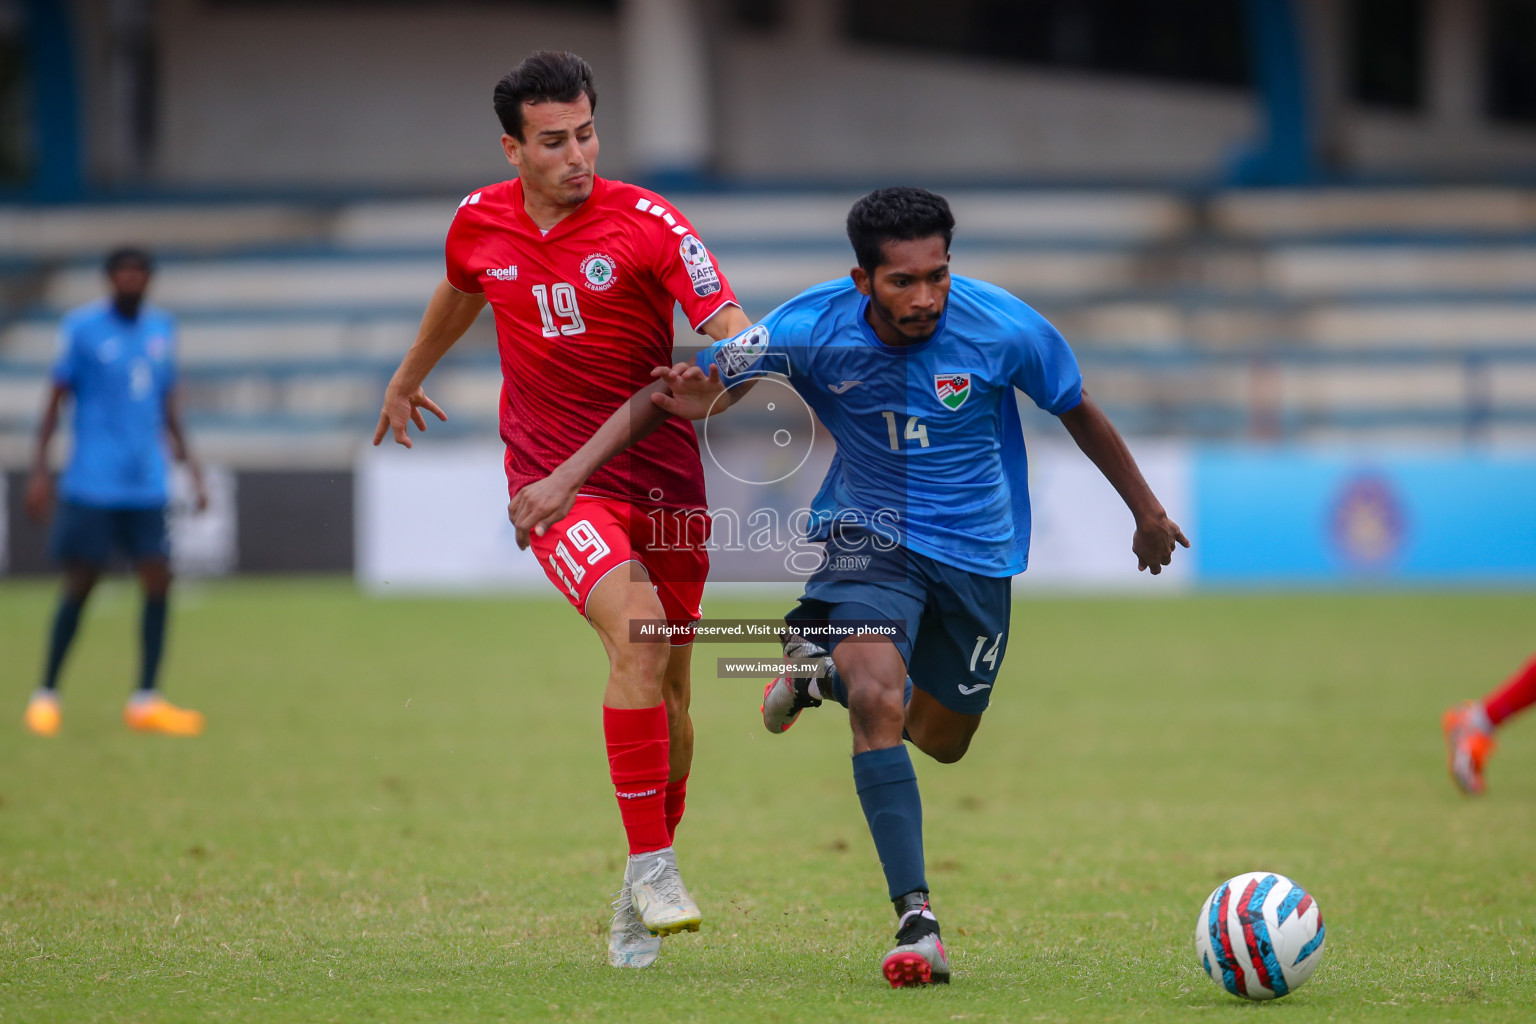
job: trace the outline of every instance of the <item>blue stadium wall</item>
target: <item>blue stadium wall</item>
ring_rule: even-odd
[[[1181,585],[1208,588],[1536,587],[1536,452],[1467,452],[1385,448],[1347,449],[1174,446],[1175,458],[1187,461],[1182,494],[1165,491],[1160,497],[1189,526],[1194,545]],[[236,475],[234,571],[240,572],[349,572],[363,569],[355,561],[360,505],[351,471],[240,472]],[[7,482],[4,569],[13,575],[46,572],[45,530],[26,519],[21,504],[25,476],[13,472]],[[466,493],[501,490],[499,459],[466,461]],[[455,528],[433,530],[430,506],[404,535],[415,548]],[[1111,494],[1074,490],[1052,495],[1061,508],[1115,501]],[[1051,534],[1040,528],[1035,539],[1036,559],[1045,570]],[[1035,572],[1037,582],[1070,582],[1071,568],[1057,560],[1048,579]],[[546,589],[535,572],[505,579],[507,586]],[[1115,547],[1128,528],[1116,518],[1100,543]],[[440,505],[462,504],[450,480],[444,479]],[[500,505],[490,504],[484,517],[505,528]],[[1044,513],[1046,480],[1036,479],[1034,498]],[[1148,577],[1129,575],[1129,583],[1140,592]],[[1089,580],[1120,590],[1115,580]]]
[[[1196,454],[1192,482],[1197,519],[1196,577],[1202,585],[1382,586],[1386,585],[1525,586],[1536,584],[1536,454],[1447,453],[1374,449],[1361,452],[1236,448],[1202,449]]]

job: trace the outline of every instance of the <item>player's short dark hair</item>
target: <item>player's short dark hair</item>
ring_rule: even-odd
[[[104,262],[104,269],[106,273],[110,274],[128,264],[135,264],[148,273],[153,271],[154,267],[153,259],[147,250],[137,246],[121,246],[108,253]]]
[[[883,244],[890,240],[910,240],[942,235],[947,252],[952,240],[955,221],[947,202],[942,196],[922,188],[900,186],[877,189],[860,198],[852,207],[847,218],[847,232],[860,267],[871,274],[884,261]]]
[[[573,102],[584,92],[595,112],[597,97],[592,68],[582,57],[567,51],[540,51],[531,54],[497,83],[493,95],[494,108],[504,132],[523,142],[523,104],[549,102],[566,103]]]

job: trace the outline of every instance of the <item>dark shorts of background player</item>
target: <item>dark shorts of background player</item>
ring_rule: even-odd
[[[873,630],[896,628],[891,638],[904,658],[912,683],[950,710],[964,714],[980,714],[986,710],[1008,640],[1011,605],[1011,579],[990,577],[960,569],[883,540],[878,545],[867,531],[842,530],[826,543],[826,562],[807,582],[805,593],[785,618],[789,625],[832,651],[856,624],[868,624]]]
[[[57,563],[107,566],[116,553],[132,563],[165,560],[171,555],[165,505],[143,508],[115,508],[91,506],[64,500],[59,502],[52,520],[48,548],[51,559]]]

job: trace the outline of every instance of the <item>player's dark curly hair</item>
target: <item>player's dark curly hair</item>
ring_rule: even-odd
[[[154,268],[153,259],[148,251],[138,246],[121,246],[112,250],[107,256],[104,262],[104,271],[109,274],[126,265],[133,264],[147,272],[152,272]]]
[[[860,198],[853,206],[847,218],[847,232],[859,265],[872,274],[884,260],[883,243],[889,240],[910,240],[942,235],[947,250],[952,240],[955,221],[946,199],[923,188],[901,186],[877,189]]]
[[[548,102],[569,103],[585,92],[594,111],[597,103],[597,95],[592,68],[582,57],[567,51],[540,51],[531,54],[497,83],[493,95],[493,106],[505,133],[523,142],[523,104]]]

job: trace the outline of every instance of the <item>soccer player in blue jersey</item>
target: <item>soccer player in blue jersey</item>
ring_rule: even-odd
[[[882,972],[893,986],[948,982],[950,971],[925,878],[920,796],[904,738],[941,763],[963,758],[989,701],[1008,643],[1011,579],[1026,567],[1030,526],[1026,459],[1014,389],[1057,417],[1129,505],[1135,524],[1131,547],[1140,567],[1157,574],[1186,539],[1147,485],[1117,430],[1084,390],[1076,359],[1059,333],[1030,307],[1000,288],[948,272],[954,220],[945,199],[920,188],[889,188],[870,193],[852,207],[847,228],[858,261],[849,278],[812,287],[748,330],[705,349],[694,364],[657,369],[658,382],[605,424],[572,460],[586,466],[617,451],[660,421],[639,403],[694,420],[733,405],[757,377],[775,373],[786,378],[832,433],[839,448],[814,503],[813,539],[825,540],[827,556],[786,619],[785,654],[816,666],[815,674],[777,679],[765,691],[761,713],[770,732],[783,733],[803,711],[830,699],[848,707],[854,740],[853,775],[898,918],[896,945],[883,958]],[[512,516],[520,530],[540,530],[571,500],[575,488],[564,482],[529,492]]]
[[[74,450],[60,481],[49,541],[50,556],[64,566],[63,592],[53,621],[42,682],[25,709],[24,722],[32,732],[50,737],[60,729],[59,674],[89,595],[115,552],[133,563],[144,588],[138,688],[124,708],[124,722],[134,730],[193,736],[203,731],[203,715],[165,701],[156,686],[166,626],[170,570],[166,510],[169,483],[162,434],[169,438],[174,454],[188,465],[195,487],[197,509],[207,506],[199,464],[190,456],[175,402],[175,322],[167,312],[144,303],[152,272],[152,259],[141,249],[114,250],[105,263],[112,297],[70,311],[62,322],[60,354],[52,372],[52,386],[41,422],[26,497],[27,512],[39,521],[45,520],[54,494],[47,453],[65,398],[74,399]]]

